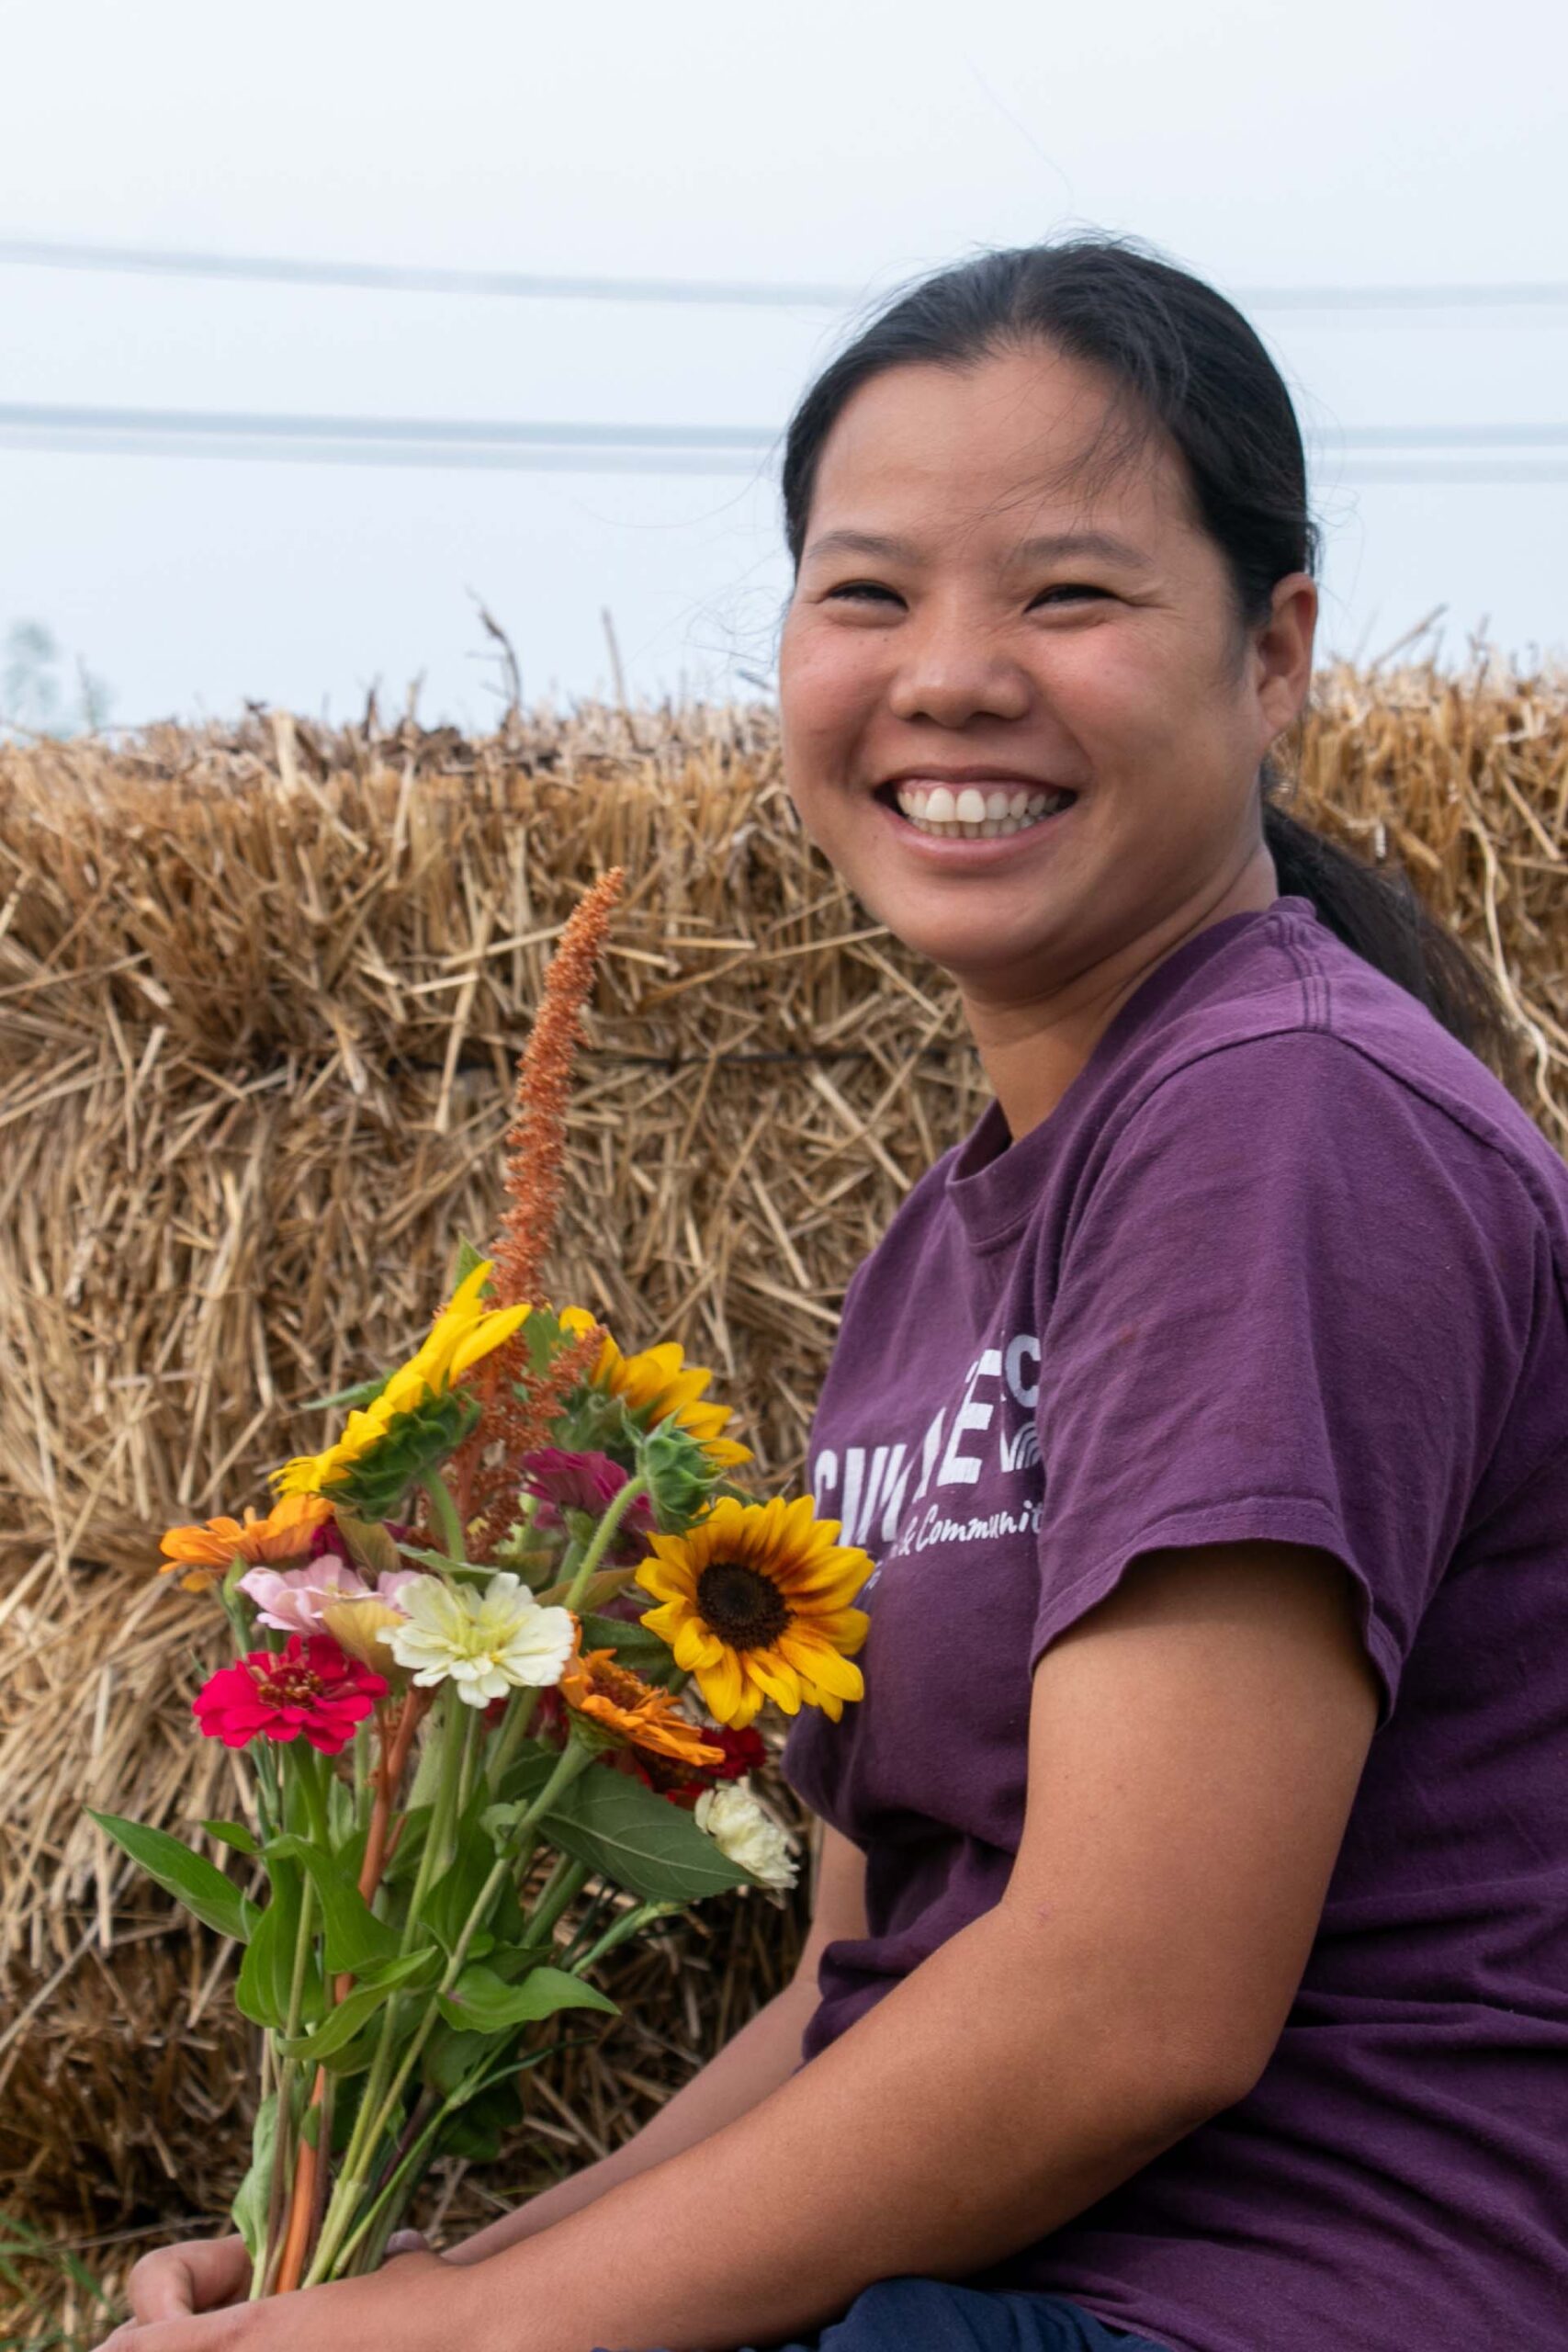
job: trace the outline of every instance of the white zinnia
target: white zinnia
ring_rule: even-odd
[[[744,1781],[710,1787],[697,1801],[694,1810],[695,1824],[711,1837],[723,1853],[765,1887],[781,1890],[795,1886],[798,1867],[792,1857],[786,1834],[750,1792]]]
[[[380,1632],[399,1665],[412,1670],[412,1681],[426,1688],[450,1679],[461,1701],[478,1709],[518,1687],[547,1688],[558,1683],[573,1648],[574,1628],[571,1613],[560,1607],[542,1607],[515,1574],[501,1573],[483,1587],[452,1586],[436,1577],[422,1576],[403,1586],[397,1598],[407,1622]]]

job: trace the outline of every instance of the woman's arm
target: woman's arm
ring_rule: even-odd
[[[605,2192],[699,2142],[747,2112],[784,2083],[800,2064],[802,2035],[818,2002],[818,1970],[823,1948],[830,1941],[865,1935],[863,1856],[846,1839],[825,1826],[809,1934],[791,1984],[761,2011],[626,2144],[450,2250],[445,2259],[461,2266],[487,2258],[521,2239],[532,2237],[603,2196]]]
[[[741,2117],[539,2234],[464,2269],[430,2256],[299,2298],[148,2332],[146,2352],[425,2352],[457,2342],[468,2352],[587,2352],[592,2346],[716,2347],[788,2337],[829,2320],[872,2280],[905,2273],[963,2277],[1052,2231],[1250,2087],[1271,2053],[1305,1962],[1377,1713],[1344,1572],[1329,1555],[1278,1544],[1233,1544],[1146,1557],[1111,1597],[1047,1651],[1034,1677],[1028,1822],[1003,1901],[941,1948],[834,2044]]]
[[[670,2157],[736,2119],[778,2086],[799,2064],[803,2032],[818,2000],[817,1977],[822,1950],[831,1941],[865,1935],[863,1857],[851,1842],[824,1826],[808,1934],[792,1981],[627,2143],[450,2249],[443,2259],[458,2267],[477,2262],[564,2219],[621,2182]],[[143,2325],[243,2302],[248,2293],[252,2265],[238,2235],[160,2247],[135,2267],[128,2288],[134,2320]]]

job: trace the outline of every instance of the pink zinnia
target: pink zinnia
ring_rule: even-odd
[[[333,1640],[320,1634],[304,1639],[296,1635],[279,1651],[258,1650],[214,1674],[192,1703],[201,1732],[231,1747],[242,1747],[258,1735],[284,1744],[301,1736],[321,1754],[338,1754],[389,1688],[386,1679],[345,1654]]]
[[[580,1510],[599,1518],[628,1479],[628,1472],[600,1451],[577,1453],[548,1447],[533,1450],[522,1458],[521,1489],[538,1498],[547,1507],[537,1514],[540,1525],[557,1525],[563,1510]],[[616,1532],[648,1532],[654,1525],[650,1498],[642,1495],[632,1504]]]
[[[403,1586],[416,1579],[420,1571],[409,1569],[384,1570],[372,1587],[355,1566],[340,1555],[324,1554],[301,1568],[287,1571],[255,1568],[240,1580],[240,1587],[257,1606],[259,1623],[272,1629],[307,1636],[326,1631],[321,1611],[335,1601],[376,1598],[390,1607],[400,1606],[398,1597]]]

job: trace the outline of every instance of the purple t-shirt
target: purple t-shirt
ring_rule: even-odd
[[[1251,1539],[1324,1547],[1354,1578],[1383,1708],[1306,1972],[1278,2048],[1256,2090],[991,2278],[1055,2291],[1180,2352],[1384,2352],[1568,2346],[1568,1170],[1500,1085],[1412,999],[1356,957],[1295,897],[1216,924],[1176,951],[1126,1003],[1052,1115],[1014,1143],[997,1105],[917,1183],[853,1279],[812,1435],[809,1469],[820,1509],[874,1555],[863,1699],[836,1725],[806,1713],[791,1731],[785,1771],[807,1802],[866,1852],[869,1937],[828,1948],[808,2058],[1004,1892],[1023,1821],[1031,1673],[1043,1650],[1150,1549]]]

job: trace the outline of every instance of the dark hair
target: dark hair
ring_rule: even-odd
[[[919,363],[961,368],[998,351],[1039,342],[1106,372],[1121,390],[1123,431],[1162,430],[1181,456],[1200,523],[1226,560],[1242,624],[1260,622],[1281,577],[1314,569],[1318,538],[1308,510],[1305,461],[1299,425],[1284,380],[1246,318],[1211,286],[1132,243],[1099,236],[988,253],[931,276],[900,294],[827,367],[800,401],[789,426],[782,471],[786,540],[798,568],[822,449],[847,401],[864,382],[894,368]],[[1424,908],[1404,874],[1373,867],[1280,807],[1280,777],[1268,762],[1261,772],[1264,834],[1282,892],[1309,898],[1327,929],[1415,997],[1452,1034],[1507,1078],[1517,1073],[1517,1036],[1487,974],[1459,941]]]

